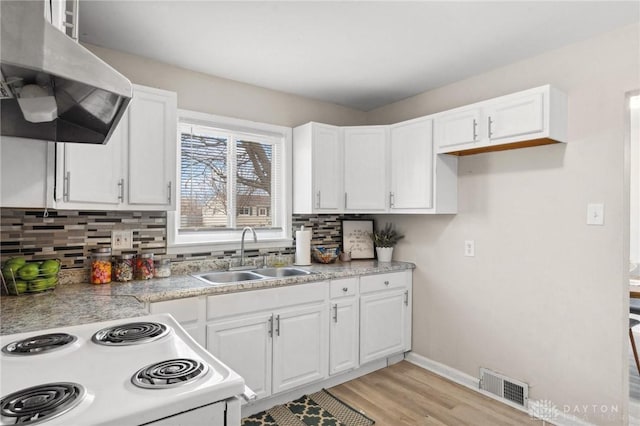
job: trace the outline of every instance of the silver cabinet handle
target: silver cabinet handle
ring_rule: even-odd
[[[405,298],[404,299],[404,303],[407,307],[408,305],[409,293],[407,289],[404,294]]]
[[[488,135],[490,139],[492,136],[492,124],[493,122],[490,116],[488,118]]]
[[[170,204],[171,204],[172,198],[172,183],[170,180],[167,185],[168,190],[167,203]]]
[[[475,118],[473,120],[473,141],[476,141],[477,139],[477,122]]]
[[[268,320],[268,333],[269,337],[273,337],[273,314]]]
[[[320,208],[321,204],[321,192],[322,191],[318,190],[316,196],[316,208]]]
[[[248,402],[256,399],[257,398],[257,394],[251,390],[248,386],[245,385],[244,387],[244,391],[241,395],[243,399]]]
[[[69,193],[70,189],[70,173],[68,170],[65,174],[64,178],[63,189],[63,200],[67,202],[68,202],[70,197]]]
[[[333,307],[334,313],[333,319],[336,324],[338,321],[338,305],[336,304],[335,303]]]
[[[277,315],[276,318],[276,336],[280,336],[280,315]]]
[[[394,207],[394,194],[395,193],[391,192],[389,194],[389,203],[390,207]]]
[[[384,284],[387,286],[389,286],[390,282],[388,281],[384,281]]]
[[[118,194],[119,192],[118,199],[120,203],[124,202],[124,178],[121,178],[118,182]]]
[[[347,204],[348,196],[347,192],[345,192],[344,197],[344,206],[345,210],[347,208]]]

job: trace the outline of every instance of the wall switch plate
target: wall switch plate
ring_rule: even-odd
[[[475,241],[473,240],[465,240],[464,243],[464,255],[468,257],[474,257],[475,255]]]
[[[604,225],[604,204],[600,203],[589,203],[587,206],[587,225]]]
[[[112,250],[121,250],[132,249],[133,245],[132,244],[132,230],[112,230],[111,241],[111,246]]]

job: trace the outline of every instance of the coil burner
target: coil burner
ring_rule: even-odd
[[[84,387],[75,383],[62,382],[58,383],[52,383],[35,386],[12,393],[0,399],[0,411],[1,425],[10,424],[31,425],[50,420],[63,414],[74,408],[82,401],[86,394]]]
[[[131,380],[134,385],[142,388],[155,389],[171,388],[187,384],[203,377],[209,368],[201,362],[195,360],[183,358],[178,358],[155,363],[141,369],[133,376]]]
[[[98,344],[110,346],[121,346],[146,343],[160,339],[169,333],[169,328],[164,324],[153,322],[133,322],[103,329],[93,335],[92,340]]]

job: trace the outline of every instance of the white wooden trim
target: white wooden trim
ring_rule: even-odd
[[[479,389],[479,379],[456,369],[413,352],[408,352],[405,356],[406,360],[411,363],[434,373],[481,394],[489,397],[497,401],[526,413],[529,414],[531,409],[537,401],[529,400],[528,409],[501,399],[490,393]],[[559,426],[593,426],[593,424],[561,411],[555,408],[553,415],[553,424],[549,420],[545,419],[547,423]]]

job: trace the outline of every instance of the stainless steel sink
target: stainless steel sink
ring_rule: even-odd
[[[265,268],[248,271],[229,271],[211,272],[199,274],[193,274],[192,276],[208,284],[217,285],[253,280],[265,280],[269,279],[290,277],[297,276],[305,276],[315,273],[306,270],[290,267],[281,267],[279,268]]]
[[[253,280],[260,280],[265,279],[265,276],[249,271],[223,271],[221,272],[212,272],[201,274],[195,274],[193,276],[209,284],[224,284],[244,281]]]
[[[278,268],[266,268],[254,270],[252,271],[256,273],[267,277],[278,278],[296,276],[300,276],[309,275],[313,273],[309,271],[301,269],[290,267],[282,267]]]

